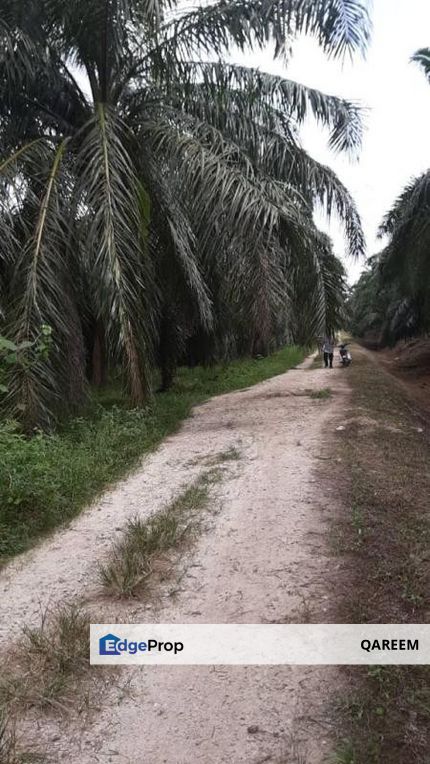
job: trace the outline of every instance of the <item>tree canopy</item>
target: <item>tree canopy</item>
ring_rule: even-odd
[[[388,238],[388,244],[380,254],[370,259],[369,268],[361,277],[355,289],[350,305],[352,313],[352,329],[359,337],[371,333],[374,341],[381,345],[393,345],[399,340],[430,332],[430,169],[418,177],[411,180],[386,214],[379,229],[379,236]],[[430,82],[430,49],[421,49],[412,56],[411,61],[419,65]]]
[[[100,382],[106,359],[122,368],[133,404],[140,405],[150,393],[152,364],[159,363],[167,387],[180,357],[200,362],[247,353],[263,353],[286,339],[306,341],[338,319],[344,290],[344,272],[312,219],[316,204],[341,216],[350,254],[362,255],[364,243],[359,217],[348,191],[331,170],[315,161],[300,145],[299,126],[309,114],[328,130],[331,149],[356,154],[361,142],[362,120],[358,105],[289,80],[226,61],[230,51],[272,47],[273,54],[288,63],[291,42],[302,31],[315,37],[328,56],[340,57],[365,51],[371,27],[364,0],[223,0],[183,10],[178,3],[151,0],[0,0],[0,282],[2,333],[24,350],[25,359],[11,367],[5,400],[9,412],[27,427],[51,427],[58,412],[81,405],[89,376]],[[44,326],[52,329],[50,353],[35,352]]]

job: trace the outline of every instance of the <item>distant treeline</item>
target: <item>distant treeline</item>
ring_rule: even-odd
[[[369,343],[379,346],[394,345],[397,341],[426,334],[430,331],[430,169],[408,184],[385,216],[379,230],[380,237],[388,237],[388,243],[383,251],[368,260],[368,266],[353,290],[349,304],[350,328],[354,335],[364,338]],[[412,61],[418,64],[430,82],[430,48],[418,50],[412,57]]]

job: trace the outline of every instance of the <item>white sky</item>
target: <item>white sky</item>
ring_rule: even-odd
[[[366,236],[369,256],[382,248],[382,243],[376,239],[376,231],[383,215],[409,179],[430,167],[430,87],[418,66],[409,62],[410,56],[420,47],[430,47],[430,0],[373,0],[373,38],[365,60],[356,57],[353,64],[328,61],[312,39],[301,39],[295,45],[293,58],[288,67],[271,59],[271,52],[242,56],[240,62],[282,75],[333,94],[356,100],[370,108],[360,161],[353,164],[346,157],[334,156],[327,148],[327,135],[313,124],[305,125],[302,132],[304,147],[317,159],[331,166],[352,193],[361,215]],[[333,237],[337,254],[342,257],[345,249],[341,232],[336,224],[323,226]],[[351,282],[356,280],[363,265],[349,259],[345,262]]]

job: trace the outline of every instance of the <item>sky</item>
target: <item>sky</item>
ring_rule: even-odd
[[[372,40],[365,59],[355,57],[353,63],[327,60],[314,40],[302,37],[294,46],[292,59],[287,66],[279,61],[273,61],[271,51],[235,57],[236,61],[293,79],[331,94],[357,101],[369,109],[366,119],[366,130],[359,162],[352,163],[347,157],[334,155],[327,149],[327,133],[311,122],[302,127],[302,140],[305,148],[318,160],[332,167],[354,197],[362,220],[367,242],[367,256],[380,250],[384,243],[376,238],[377,228],[384,214],[409,180],[430,167],[430,85],[417,65],[410,63],[410,57],[418,48],[430,46],[430,0],[373,0],[372,7],[373,31]],[[363,261],[354,261],[344,257],[345,247],[341,228],[334,220],[330,225],[318,215],[318,224],[332,236],[337,254],[343,258],[351,284],[357,279],[363,267]]]

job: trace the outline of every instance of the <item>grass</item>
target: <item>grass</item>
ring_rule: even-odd
[[[241,454],[239,450],[235,447],[231,447],[223,452],[219,452],[212,455],[204,458],[203,463],[209,466],[214,466],[222,464],[227,462],[236,461],[240,460]],[[195,464],[201,462],[202,460],[198,459],[192,463]]]
[[[313,399],[320,400],[325,400],[331,397],[332,393],[332,392],[331,388],[321,388],[321,389],[310,392],[309,397]]]
[[[0,676],[0,707],[12,713],[29,709],[46,709],[65,710],[75,704],[77,683],[89,667],[89,619],[86,613],[74,606],[59,608],[52,613],[45,612],[40,627],[24,630],[22,639],[12,653]]]
[[[0,709],[0,760],[1,764],[18,764],[19,760],[16,751],[16,744],[15,729],[5,710]]]
[[[45,755],[37,754],[30,751],[18,750],[19,747],[15,731],[15,722],[6,710],[0,708],[0,764],[47,764],[48,759]]]
[[[356,347],[353,364],[348,374],[353,393],[351,410],[344,413],[350,423],[339,436],[338,455],[342,462],[342,480],[338,485],[346,511],[344,516],[336,519],[336,530],[340,534],[342,555],[348,555],[346,575],[349,594],[345,598],[345,582],[339,575],[339,591],[334,597],[341,601],[337,622],[419,623],[428,621],[430,601],[430,516],[428,511],[430,444],[424,433],[418,431],[422,424],[419,411],[413,407],[398,383]],[[340,733],[346,742],[340,743],[336,760],[344,764],[384,764],[427,763],[430,746],[430,666],[371,666],[344,668],[344,679],[351,689],[340,701]]]
[[[0,429],[0,563],[29,548],[38,539],[75,516],[108,485],[126,475],[138,462],[142,455],[157,447],[164,437],[176,430],[183,419],[189,414],[191,407],[213,396],[253,385],[263,380],[284,372],[300,363],[308,351],[298,347],[287,347],[261,360],[245,359],[209,368],[180,369],[173,387],[169,392],[157,394],[151,404],[143,410],[129,410],[120,390],[114,386],[95,396],[85,416],[71,420],[54,435],[37,434],[29,440],[19,434],[12,424],[2,423]]]
[[[70,604],[44,613],[39,628],[24,628],[22,640],[9,651],[7,662],[0,676],[0,764],[22,764],[30,759],[18,755],[15,733],[15,721],[35,712],[49,711],[62,714],[73,712],[80,714],[90,708],[91,682],[101,691],[96,678],[90,674],[89,652],[89,632],[90,616],[79,607]],[[156,565],[160,563],[163,554],[176,547],[198,527],[202,510],[208,506],[210,487],[219,480],[223,472],[219,466],[207,470],[191,485],[181,492],[164,510],[145,521],[138,519],[129,522],[120,541],[113,547],[110,559],[100,570],[101,579],[107,590],[121,596],[132,596],[144,585],[150,583]],[[235,457],[228,451],[220,455],[227,461]]]
[[[121,597],[130,597],[135,595],[144,585],[148,585],[156,567],[160,567],[160,559],[164,553],[181,543],[198,526],[198,516],[209,504],[209,486],[220,477],[218,470],[210,470],[205,473],[194,483],[179,494],[164,510],[144,520],[137,518],[129,521],[125,528],[122,538],[114,545],[108,562],[100,566],[100,579],[107,591]]]
[[[356,760],[353,748],[350,741],[342,741],[337,750],[331,758],[327,764],[356,764]]]

